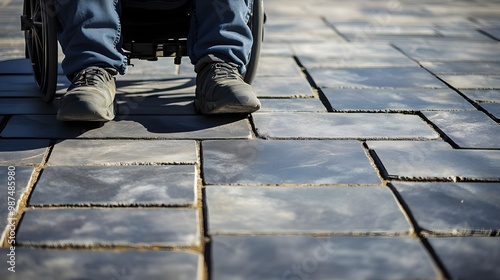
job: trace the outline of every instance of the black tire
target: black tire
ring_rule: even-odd
[[[23,30],[25,31],[25,39],[27,56],[31,61],[34,77],[42,99],[47,102],[51,102],[54,98],[57,86],[58,70],[58,56],[57,33],[58,24],[54,0],[24,0],[24,13],[22,21]]]
[[[249,25],[252,31],[253,43],[250,58],[245,75],[244,80],[249,84],[251,84],[256,74],[260,55],[260,53],[264,35],[264,17],[265,19],[264,11],[264,7],[263,0],[254,0],[252,14],[249,23]]]

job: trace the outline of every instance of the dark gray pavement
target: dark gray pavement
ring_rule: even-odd
[[[46,105],[38,98],[19,25],[22,0],[0,0],[0,191],[0,224],[2,236],[0,279],[170,279],[255,280],[400,279],[500,279],[500,1],[318,0],[265,0],[267,20],[261,63],[254,84],[264,108],[250,116],[201,116],[194,112],[194,74],[187,58],[178,76],[170,59],[153,62],[136,61],[129,74],[118,78],[118,118],[102,126],[70,125],[56,121],[57,101]],[[70,83],[60,74],[59,96]],[[15,192],[7,185],[15,180]]]

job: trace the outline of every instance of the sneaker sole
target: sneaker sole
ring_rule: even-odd
[[[61,121],[91,121],[96,122],[101,121],[109,121],[114,119],[115,115],[114,104],[112,104],[106,108],[99,108],[87,102],[74,101],[67,104],[64,108],[60,108],[57,115],[57,119]]]
[[[259,100],[255,97],[244,97],[228,96],[224,99],[212,102],[204,100],[200,98],[195,99],[194,103],[197,111],[203,114],[220,114],[243,113],[252,113],[260,109],[261,105]],[[247,99],[242,102],[241,99]]]

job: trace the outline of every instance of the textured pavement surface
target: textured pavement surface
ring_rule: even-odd
[[[29,63],[24,57],[24,42],[18,20],[23,8],[21,0],[0,0],[0,175],[1,279],[209,279],[216,280],[333,279],[500,279],[500,1],[487,0],[466,1],[330,0],[265,0],[267,19],[261,62],[254,84],[264,108],[254,115],[197,116],[193,106],[195,75],[186,58],[179,76],[169,58],[154,62],[135,61],[128,75],[118,77],[118,117],[102,126],[70,125],[55,121],[58,99],[47,105],[38,98]],[[61,72],[58,91],[60,97],[69,83]],[[15,180],[15,191],[7,186]]]

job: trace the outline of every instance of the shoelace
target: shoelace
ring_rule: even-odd
[[[236,67],[231,65],[227,63],[215,63],[210,66],[213,68],[214,72],[214,79],[224,78],[229,79],[241,79],[237,69]]]
[[[87,68],[78,74],[78,75],[73,83],[76,86],[94,86],[98,84],[98,83],[102,83],[106,81],[106,79],[107,79],[105,70],[97,68]]]

